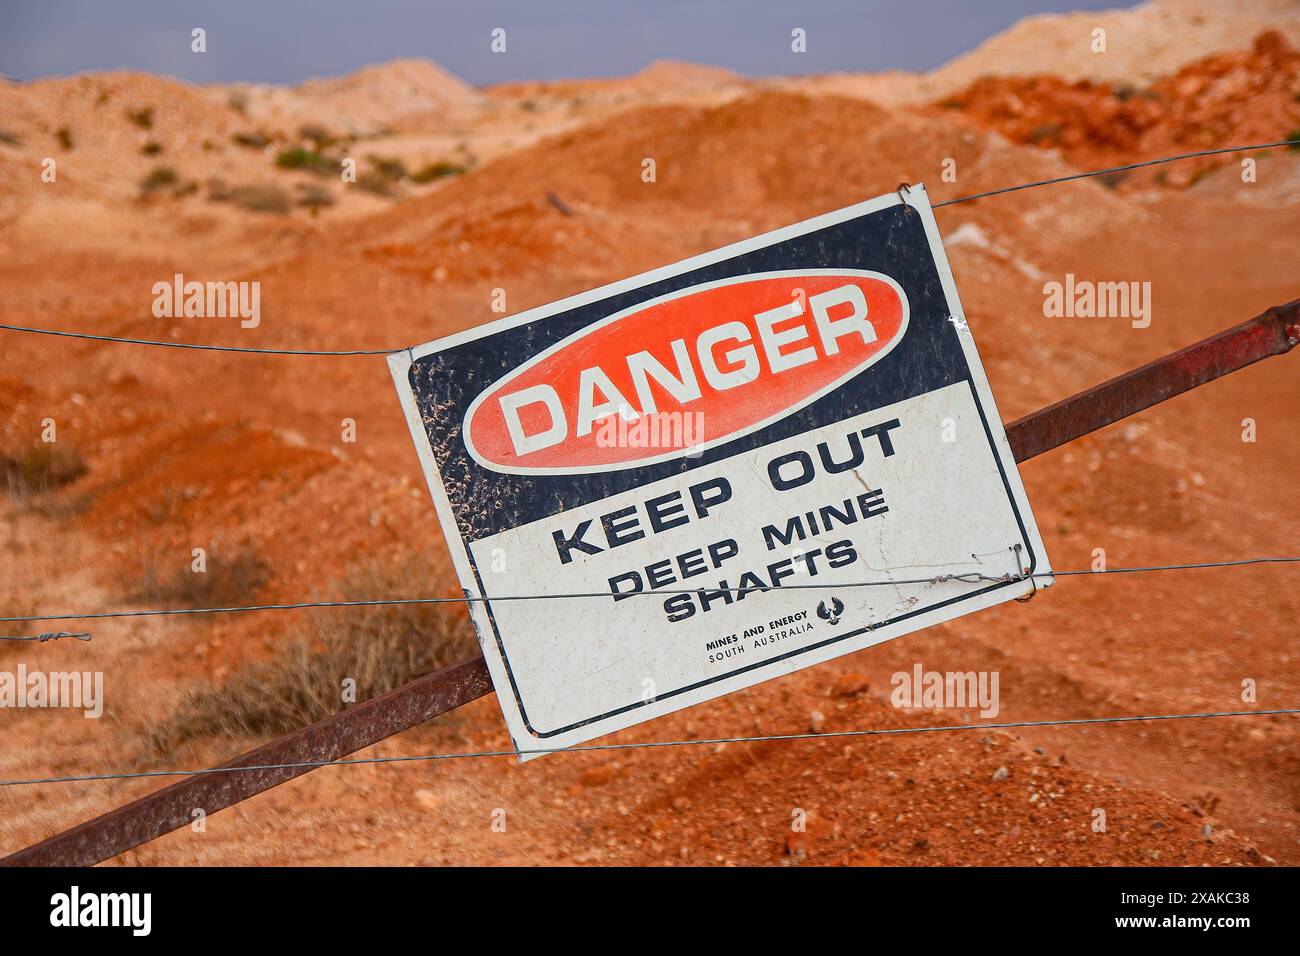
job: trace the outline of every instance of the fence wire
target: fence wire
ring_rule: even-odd
[[[213,614],[334,608],[488,603],[502,601],[585,599],[619,597],[665,597],[683,594],[695,595],[729,593],[744,595],[755,592],[814,590],[835,590],[912,585],[931,585],[958,581],[964,583],[1007,583],[1056,577],[1093,576],[1225,568],[1269,564],[1300,563],[1300,556],[1273,556],[1200,562],[1099,569],[1073,569],[1020,574],[987,575],[976,571],[914,578],[836,583],[825,582],[739,587],[726,586],[689,589],[662,589],[622,593],[613,591],[561,592],[491,596],[451,596],[445,597],[307,601],[289,603],[216,607],[151,609],[0,617],[0,623],[15,623]]]
[[[409,755],[382,756],[227,767],[102,773],[21,779],[0,780],[0,788],[162,777],[191,776],[277,770],[307,770],[333,766],[420,762],[498,757],[534,756],[553,753],[571,753],[706,746],[763,742],[784,742],[967,731],[992,731],[1054,726],[1074,726],[1238,717],[1256,717],[1300,714],[1300,707],[1262,710],[1119,716],[946,725],[926,727],[878,728],[854,730],[615,743],[521,750],[508,749]]]

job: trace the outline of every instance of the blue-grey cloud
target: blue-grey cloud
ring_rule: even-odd
[[[755,75],[931,69],[1032,13],[1133,5],[1131,0],[803,0],[799,3],[755,0],[482,0],[472,3],[429,0],[227,0],[213,4],[183,0],[135,0],[126,4],[97,0],[45,0],[35,3],[0,2],[0,72],[15,79],[125,67],[170,75],[195,82],[297,82],[312,76],[336,75],[371,63],[407,56],[428,57],[473,83],[627,74],[658,58],[692,59]],[[789,32],[799,26],[808,32],[807,54],[791,53]],[[490,33],[497,26],[507,31],[508,53],[490,53]],[[190,52],[190,31],[197,26],[207,30],[207,53]]]

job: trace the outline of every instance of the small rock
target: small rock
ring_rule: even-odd
[[[825,717],[823,713],[817,710],[813,710],[810,714],[810,721],[809,725],[812,733],[821,733],[825,722]]]
[[[999,782],[1007,780],[1009,776],[1009,772],[1007,766],[1001,766],[992,774],[992,779]]]
[[[853,697],[869,691],[869,682],[865,675],[855,672],[848,672],[840,675],[835,681],[830,690],[830,696],[837,698]]]

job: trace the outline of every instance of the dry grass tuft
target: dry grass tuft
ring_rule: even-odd
[[[42,494],[68,485],[88,472],[85,460],[78,450],[50,443],[31,446],[11,455],[0,453],[0,477],[8,494],[22,502],[33,494]]]
[[[262,560],[250,552],[240,550],[227,555],[219,552],[209,553],[206,558],[206,571],[193,571],[188,555],[183,561],[173,561],[165,564],[157,557],[142,559],[140,576],[133,580],[127,589],[129,600],[154,604],[178,604],[194,607],[224,607],[251,603],[257,592],[266,582],[268,569]]]
[[[356,683],[356,702],[363,702],[439,668],[469,657],[476,647],[471,626],[460,609],[445,605],[404,605],[321,610],[313,613],[300,633],[285,640],[269,660],[250,663],[220,683],[208,682],[186,691],[173,714],[149,735],[149,751],[157,759],[172,753],[183,743],[219,735],[243,739],[262,739],[291,732],[346,708],[342,683],[350,677]],[[426,563],[405,562],[390,571],[371,566],[350,576],[343,588],[344,600],[425,595],[431,592]]]

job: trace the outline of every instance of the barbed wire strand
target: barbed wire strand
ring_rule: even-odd
[[[313,349],[263,348],[239,346],[225,346],[162,341],[58,330],[0,323],[0,330],[87,340],[190,350],[290,356],[323,356],[334,357],[388,355],[407,351],[409,347],[370,349],[327,350]],[[1300,147],[1300,140],[1283,140],[1278,142],[1216,148],[1185,153],[1107,168],[1079,172],[1055,178],[1001,188],[954,198],[933,204],[932,209],[1014,192],[1094,177],[1109,175],[1182,160],[1221,154],[1286,147]]]
[[[933,209],[957,203],[971,201],[1002,194],[1098,176],[1124,172],[1181,160],[1228,153],[1275,148],[1287,146],[1300,148],[1300,140],[1289,139],[1280,141],[1249,146],[1231,146],[1190,152],[1098,170],[1080,172],[1037,182],[1001,188],[960,197],[933,204]]]
[[[161,777],[188,776],[259,771],[307,769],[324,767],[498,757],[534,756],[555,753],[571,753],[718,745],[761,742],[783,742],[978,730],[985,731],[1054,726],[1072,726],[1236,717],[1289,715],[1300,714],[1300,707],[1261,710],[1118,716],[949,725],[926,727],[878,728],[854,730],[633,742],[518,750],[510,749],[370,757],[212,768],[100,773],[39,778],[0,780],[0,787],[8,787]]]
[[[945,583],[956,581],[964,583],[1007,583],[1056,577],[1091,576],[1207,569],[1300,562],[1300,556],[1277,556],[1202,562],[1099,569],[1073,569],[1025,574],[986,575],[978,572],[941,575],[921,578],[835,583],[814,583],[761,586],[684,589],[665,589],[620,593],[612,591],[445,597],[319,601],[221,607],[153,609],[7,617],[0,617],[0,623],[28,623],[32,622],[274,611],[332,608],[483,603],[501,601],[580,599],[615,597],[665,597],[683,594],[696,595],[721,593],[747,594],[762,591],[829,590]]]
[[[58,632],[47,632],[29,636],[8,636],[0,635],[0,641],[36,642],[43,643],[68,638],[84,641],[91,641],[91,634],[86,632],[74,633],[62,631]]]
[[[120,337],[4,324],[0,324],[0,329],[68,338],[189,350],[300,356],[362,356],[387,355],[407,350],[406,348],[394,349],[311,350],[305,349],[265,348],[211,345]]]

